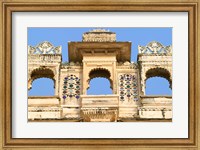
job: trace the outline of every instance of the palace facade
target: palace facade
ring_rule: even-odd
[[[116,41],[116,34],[102,29],[95,29],[91,31],[83,34],[81,42],[68,42],[68,52],[69,62],[65,63],[62,63],[62,51],[60,46],[56,47],[46,41],[41,43],[36,46],[28,46],[28,90],[30,90],[35,79],[42,78],[51,78],[54,82],[55,96],[28,96],[28,121],[58,121],[81,122],[121,122],[144,121],[171,121],[172,117],[172,96],[149,96],[145,95],[146,79],[157,76],[165,78],[169,81],[170,88],[172,88],[172,46],[165,46],[160,43],[155,41],[151,42],[145,46],[138,46],[138,50],[137,63],[131,62],[131,42],[122,42]],[[87,89],[89,88],[91,79],[101,77],[109,80],[112,91],[112,95],[87,95]]]

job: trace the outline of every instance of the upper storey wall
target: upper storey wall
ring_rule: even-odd
[[[30,46],[28,46],[28,89],[31,89],[32,85],[32,83],[35,79],[44,77],[52,79],[54,82],[55,91],[55,95],[58,95],[59,91],[58,85],[59,87],[59,81],[60,65],[62,61],[61,48],[61,46],[55,47],[49,42],[45,41],[41,43],[34,47]]]
[[[140,71],[141,89],[142,96],[143,95],[145,95],[146,81],[149,78],[154,77],[156,76],[165,78],[169,81],[171,89],[172,87],[172,46],[163,46],[161,43],[154,41],[152,42],[151,42],[146,46],[138,46],[138,63]]]
[[[85,42],[116,42],[116,33],[107,31],[108,30],[102,29],[95,29],[89,32],[84,33],[82,37],[82,41]]]
[[[120,61],[124,62],[126,61],[130,61],[131,55],[131,42],[116,42],[116,33],[107,31],[108,30],[100,29],[95,29],[91,31],[84,33],[82,37],[82,42],[69,42],[68,45],[69,61],[72,62],[82,62],[84,56],[99,56],[99,57],[103,56],[107,57],[108,56],[115,56],[117,61],[120,62]]]

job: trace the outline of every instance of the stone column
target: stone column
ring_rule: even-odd
[[[87,66],[86,62],[83,61],[83,77],[82,81],[83,79],[82,84],[82,94],[85,95],[87,94],[87,90],[88,86],[87,79],[88,81],[87,76],[88,76],[87,69],[86,64]]]

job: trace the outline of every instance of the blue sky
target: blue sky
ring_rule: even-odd
[[[132,41],[131,62],[137,62],[138,48],[137,50],[138,45],[146,46],[149,42],[153,41],[157,41],[161,43],[166,46],[168,45],[172,45],[172,28],[104,28],[116,33],[117,37],[117,41]],[[81,41],[83,32],[84,33],[97,27],[89,28],[34,28],[30,27],[32,28],[28,28],[28,45],[35,46],[40,43],[44,41],[49,41],[55,46],[62,46],[62,61],[64,62],[68,61],[68,41]],[[172,91],[169,88],[169,84],[167,80],[163,78],[158,77],[154,77],[147,80],[146,85],[146,95],[171,95]],[[29,96],[35,95],[36,96],[50,95],[54,95],[53,85],[53,81],[45,78],[41,78],[34,81],[31,89],[28,93]],[[103,78],[96,78],[90,81],[90,89],[88,90],[88,94],[111,94],[110,84],[108,80]]]

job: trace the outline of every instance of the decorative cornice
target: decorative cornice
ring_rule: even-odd
[[[29,107],[28,110],[28,112],[58,112],[62,110],[62,108],[60,107]]]
[[[64,62],[63,61],[62,66],[82,66],[82,63],[78,62],[74,62],[73,61],[69,62]]]
[[[45,63],[52,63],[50,64],[55,63],[56,63],[56,64],[61,62],[61,54],[29,54],[28,57],[28,63],[31,64],[29,63],[39,64],[43,63],[47,64]]]
[[[146,45],[148,46],[140,46],[139,44],[138,49],[138,53],[141,54],[151,54],[156,55],[154,54],[160,55],[164,55],[171,54],[172,52],[172,48],[171,44],[170,46],[164,46],[160,43],[155,41],[153,41],[148,44]]]
[[[61,46],[55,47],[49,42],[47,41],[45,41],[41,43],[34,47],[30,46],[28,46],[28,54],[61,54]]]
[[[154,107],[150,108],[138,107],[138,110],[141,111],[171,111],[173,109],[169,108],[165,108],[161,107],[162,108],[156,108]]]

